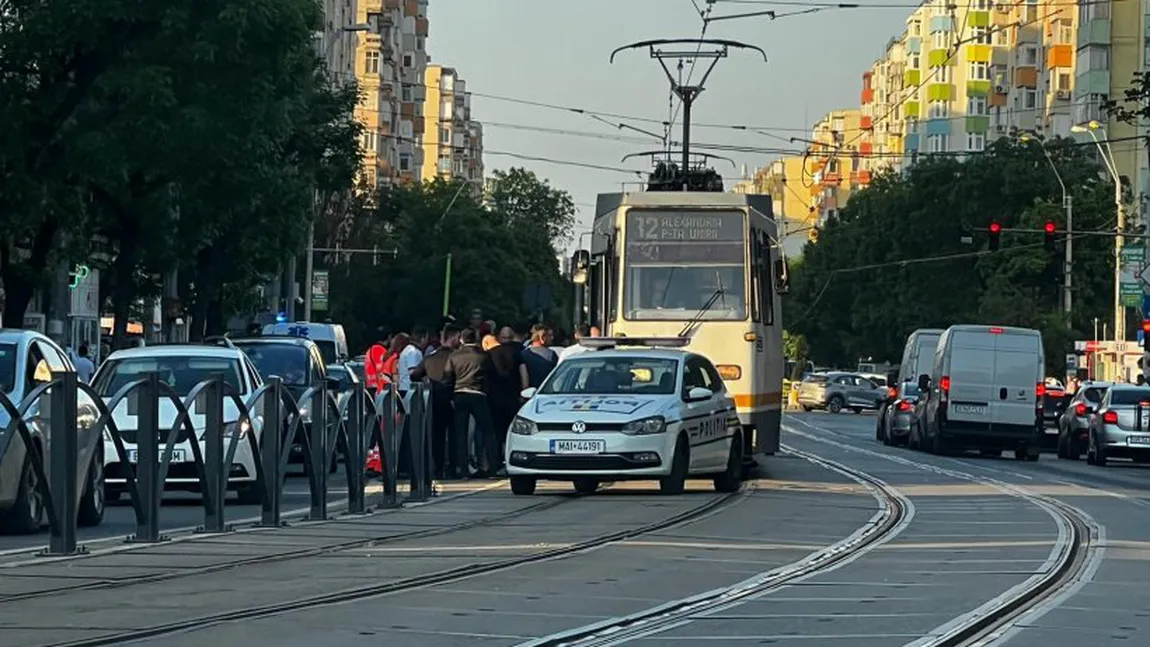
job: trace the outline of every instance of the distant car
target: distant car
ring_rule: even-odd
[[[916,384],[906,383],[899,392],[897,398],[888,406],[884,407],[880,416],[878,425],[877,439],[887,445],[909,445],[911,432],[917,424],[917,415],[916,406],[919,399],[919,392]]]
[[[32,331],[9,329],[1,329],[0,334],[0,391],[14,404],[19,405],[39,384],[51,381],[53,372],[75,372],[75,368],[64,351],[48,337]],[[47,522],[46,511],[39,487],[39,479],[32,467],[27,446],[17,434],[10,439],[6,452],[0,459],[0,534],[27,534],[36,532]],[[98,446],[80,496],[77,523],[81,526],[95,526],[102,523],[105,510],[103,456],[104,446]],[[51,440],[49,420],[51,413],[46,401],[40,401],[29,408],[25,417],[35,448],[47,466],[47,453]],[[77,395],[77,424],[81,431],[88,431],[100,416],[94,400],[81,390]],[[11,419],[7,411],[0,409],[0,431],[10,428]]]
[[[1088,464],[1106,467],[1110,458],[1124,458],[1139,462],[1150,462],[1150,387],[1116,384],[1108,388],[1097,409],[1090,418],[1086,452]]]
[[[1098,407],[1111,384],[1108,382],[1093,381],[1082,383],[1071,399],[1057,422],[1058,428],[1057,454],[1059,458],[1079,460],[1086,449],[1091,416]]]
[[[259,375],[242,351],[235,348],[188,344],[173,344],[119,350],[112,353],[93,377],[93,388],[107,402],[124,386],[150,373],[156,373],[180,398],[185,398],[196,385],[220,373],[244,400],[263,384]],[[191,416],[195,437],[181,430],[173,449],[164,486],[167,490],[199,492],[202,487],[192,453],[191,442],[199,442],[201,453],[205,450],[205,415],[192,409]],[[241,503],[247,505],[260,503],[255,460],[248,443],[241,440],[238,444],[228,475],[228,489],[236,492]],[[241,439],[248,433],[260,434],[263,418],[254,413],[252,423],[240,420],[240,410],[230,398],[225,398],[223,406],[224,440],[227,445],[237,433]],[[107,499],[114,501],[122,495],[125,485],[125,468],[109,435],[104,444]],[[129,410],[130,400],[119,402],[113,414],[131,463],[136,464],[137,450],[138,416]],[[161,398],[159,405],[160,430],[164,435],[175,423],[179,410],[169,398]]]
[[[831,413],[837,413],[848,408],[856,413],[871,409],[878,409],[884,401],[887,395],[886,389],[866,378],[853,373],[839,372],[831,372],[823,374],[813,374],[804,379],[799,388],[798,401],[801,408],[805,411],[816,409],[824,409]]]
[[[680,494],[688,477],[710,477],[719,492],[738,491],[742,480],[743,447],[735,404],[714,365],[705,357],[684,351],[659,348],[603,350],[575,355],[559,364],[538,389],[526,389],[523,395],[528,398],[510,427],[506,445],[506,463],[513,493],[523,495],[533,494],[538,480],[570,480],[579,493],[593,493],[602,481],[657,479],[664,494]]]

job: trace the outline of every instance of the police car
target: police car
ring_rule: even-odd
[[[605,481],[657,479],[663,494],[680,494],[688,477],[713,478],[715,489],[722,492],[738,491],[742,480],[743,445],[735,404],[713,364],[705,357],[682,349],[688,339],[584,338],[580,343],[598,351],[577,354],[559,364],[539,389],[526,389],[522,395],[528,399],[511,425],[506,442],[506,465],[514,494],[532,495],[539,480],[570,480],[578,493],[591,494]]]

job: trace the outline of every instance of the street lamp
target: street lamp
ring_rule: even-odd
[[[313,218],[309,227],[306,248],[306,256],[304,300],[304,321],[311,321],[312,315],[314,268],[315,236],[315,223],[321,215],[321,199],[320,192],[317,186],[313,193]],[[343,26],[337,33],[337,38],[328,39],[328,32],[325,28],[316,40],[316,53],[326,64],[336,44],[340,42],[340,36],[346,33],[371,31],[375,28],[371,24],[361,23],[352,25]],[[293,276],[290,281],[295,281]]]
[[[1096,144],[1102,159],[1113,180],[1115,187],[1115,202],[1117,221],[1117,230],[1115,238],[1114,297],[1114,337],[1116,341],[1125,341],[1125,310],[1122,303],[1121,286],[1121,276],[1122,272],[1121,255],[1123,244],[1123,233],[1125,226],[1125,216],[1122,198],[1122,187],[1121,180],[1113,159],[1113,153],[1107,140],[1105,148],[1096,133],[1100,131],[1106,136],[1105,128],[1097,121],[1093,120],[1083,125],[1076,125],[1071,127],[1071,133],[1088,133]]]
[[[1073,255],[1072,248],[1073,240],[1072,227],[1073,219],[1072,198],[1057,167],[1044,142],[1037,139],[1032,133],[1025,132],[1020,135],[1020,140],[1024,142],[1034,142],[1039,146],[1050,165],[1060,186],[1062,194],[1062,204],[1066,217],[1066,234],[1064,262],[1063,308],[1067,318],[1067,325],[1071,328],[1070,318],[1072,307],[1072,263]]]

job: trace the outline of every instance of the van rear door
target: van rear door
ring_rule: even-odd
[[[940,337],[939,333],[920,333],[916,338],[915,342],[913,374],[906,379],[917,383],[918,376],[926,374],[930,375],[932,371],[935,354]]]
[[[993,393],[992,385],[996,352],[995,337],[989,330],[960,330],[951,330],[953,340],[948,351],[950,357],[949,378],[949,401],[947,419],[961,424],[975,432],[989,431],[991,419],[990,409]]]
[[[991,399],[991,426],[1002,425],[1016,427],[1034,427],[1036,422],[1037,384],[1043,381],[1043,359],[1040,337],[1032,332],[1007,329],[1000,334],[994,334],[996,346],[993,383],[996,391]]]

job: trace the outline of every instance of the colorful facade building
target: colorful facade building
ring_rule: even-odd
[[[466,83],[453,68],[433,65],[427,68],[425,75],[426,98],[424,102],[424,118],[423,161],[421,179],[427,181],[440,177],[447,180],[460,179],[471,181],[483,180],[482,145],[482,126],[471,118],[471,98],[466,89]],[[477,182],[473,185],[477,196],[482,190],[482,182]]]

